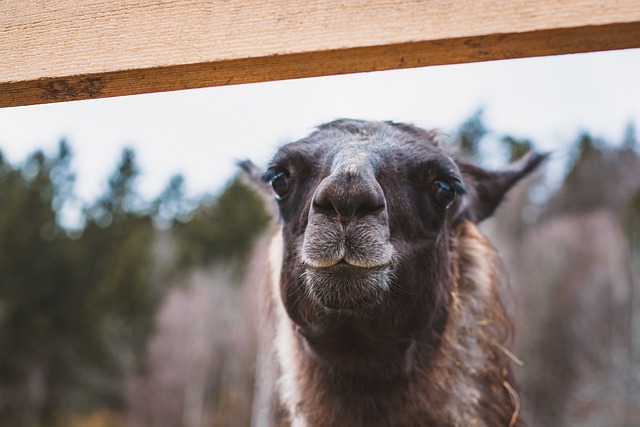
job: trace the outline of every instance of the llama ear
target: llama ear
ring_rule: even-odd
[[[261,179],[262,172],[251,160],[247,159],[246,160],[238,161],[237,166],[243,171],[242,177],[245,181],[248,184],[254,188],[259,191],[264,191],[269,192],[269,188]]]
[[[498,171],[489,171],[473,165],[461,163],[459,167],[465,182],[466,192],[458,218],[465,219],[478,223],[491,216],[499,205],[508,191],[522,179],[537,169],[548,157],[549,153],[536,153],[532,152],[506,169]]]
[[[242,170],[241,179],[258,193],[261,197],[263,199],[266,210],[276,219],[278,215],[278,207],[274,197],[273,192],[269,184],[265,182],[261,179],[262,175],[262,171],[252,161],[247,159],[248,160],[238,161],[237,164]]]

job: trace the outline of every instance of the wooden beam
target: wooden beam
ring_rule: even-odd
[[[600,0],[236,0],[109,1],[43,0],[37,1],[5,0],[0,3],[0,107],[65,101],[325,75],[524,57],[640,47],[640,1]]]

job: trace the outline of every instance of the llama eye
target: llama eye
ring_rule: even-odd
[[[456,193],[452,185],[444,181],[440,180],[436,180],[433,184],[432,191],[432,195],[434,202],[440,209],[445,210],[449,208],[454,201],[456,197]]]
[[[288,194],[289,190],[289,185],[288,178],[285,172],[279,171],[271,178],[270,184],[272,188],[276,195],[276,200],[282,200]]]

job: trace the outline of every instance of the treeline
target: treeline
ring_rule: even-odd
[[[267,217],[254,193],[236,179],[215,200],[189,201],[184,194],[184,180],[180,177],[174,177],[159,197],[149,202],[141,199],[134,190],[139,171],[133,150],[125,150],[109,180],[107,190],[92,204],[82,207],[78,229],[68,230],[60,225],[65,207],[76,203],[73,191],[74,176],[71,166],[72,154],[68,145],[62,140],[56,154],[49,156],[40,151],[34,153],[20,166],[11,165],[0,153],[0,426],[44,426],[69,425],[71,416],[102,408],[119,411],[126,406],[126,379],[144,370],[149,339],[153,335],[158,307],[179,277],[195,267],[215,263],[225,263],[237,276],[254,240],[267,222]]]
[[[596,427],[604,425],[615,427],[634,425],[640,417],[640,313],[640,148],[633,125],[628,125],[623,141],[607,141],[584,132],[578,135],[569,150],[565,175],[559,186],[552,186],[540,176],[517,188],[493,218],[482,226],[502,254],[513,285],[507,295],[515,321],[515,352],[524,366],[514,366],[519,385],[521,409],[528,424],[552,427]],[[511,153],[510,160],[517,158],[521,152],[535,144],[506,137],[501,140]],[[481,139],[475,146],[484,146]]]

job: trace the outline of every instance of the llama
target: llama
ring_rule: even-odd
[[[270,249],[270,284],[266,296],[268,308],[263,343],[274,351],[264,350],[258,368],[263,379],[271,378],[271,384],[260,384],[256,396],[268,410],[257,417],[254,425],[313,426],[520,426],[518,398],[510,365],[515,356],[508,349],[512,327],[499,296],[505,281],[497,253],[475,226],[494,212],[508,190],[540,165],[546,156],[533,153],[506,170],[491,172],[452,158],[438,143],[438,133],[403,124],[342,119],[320,126],[308,137],[280,148],[263,175],[249,160],[241,164],[247,175],[275,200],[280,219]]]

